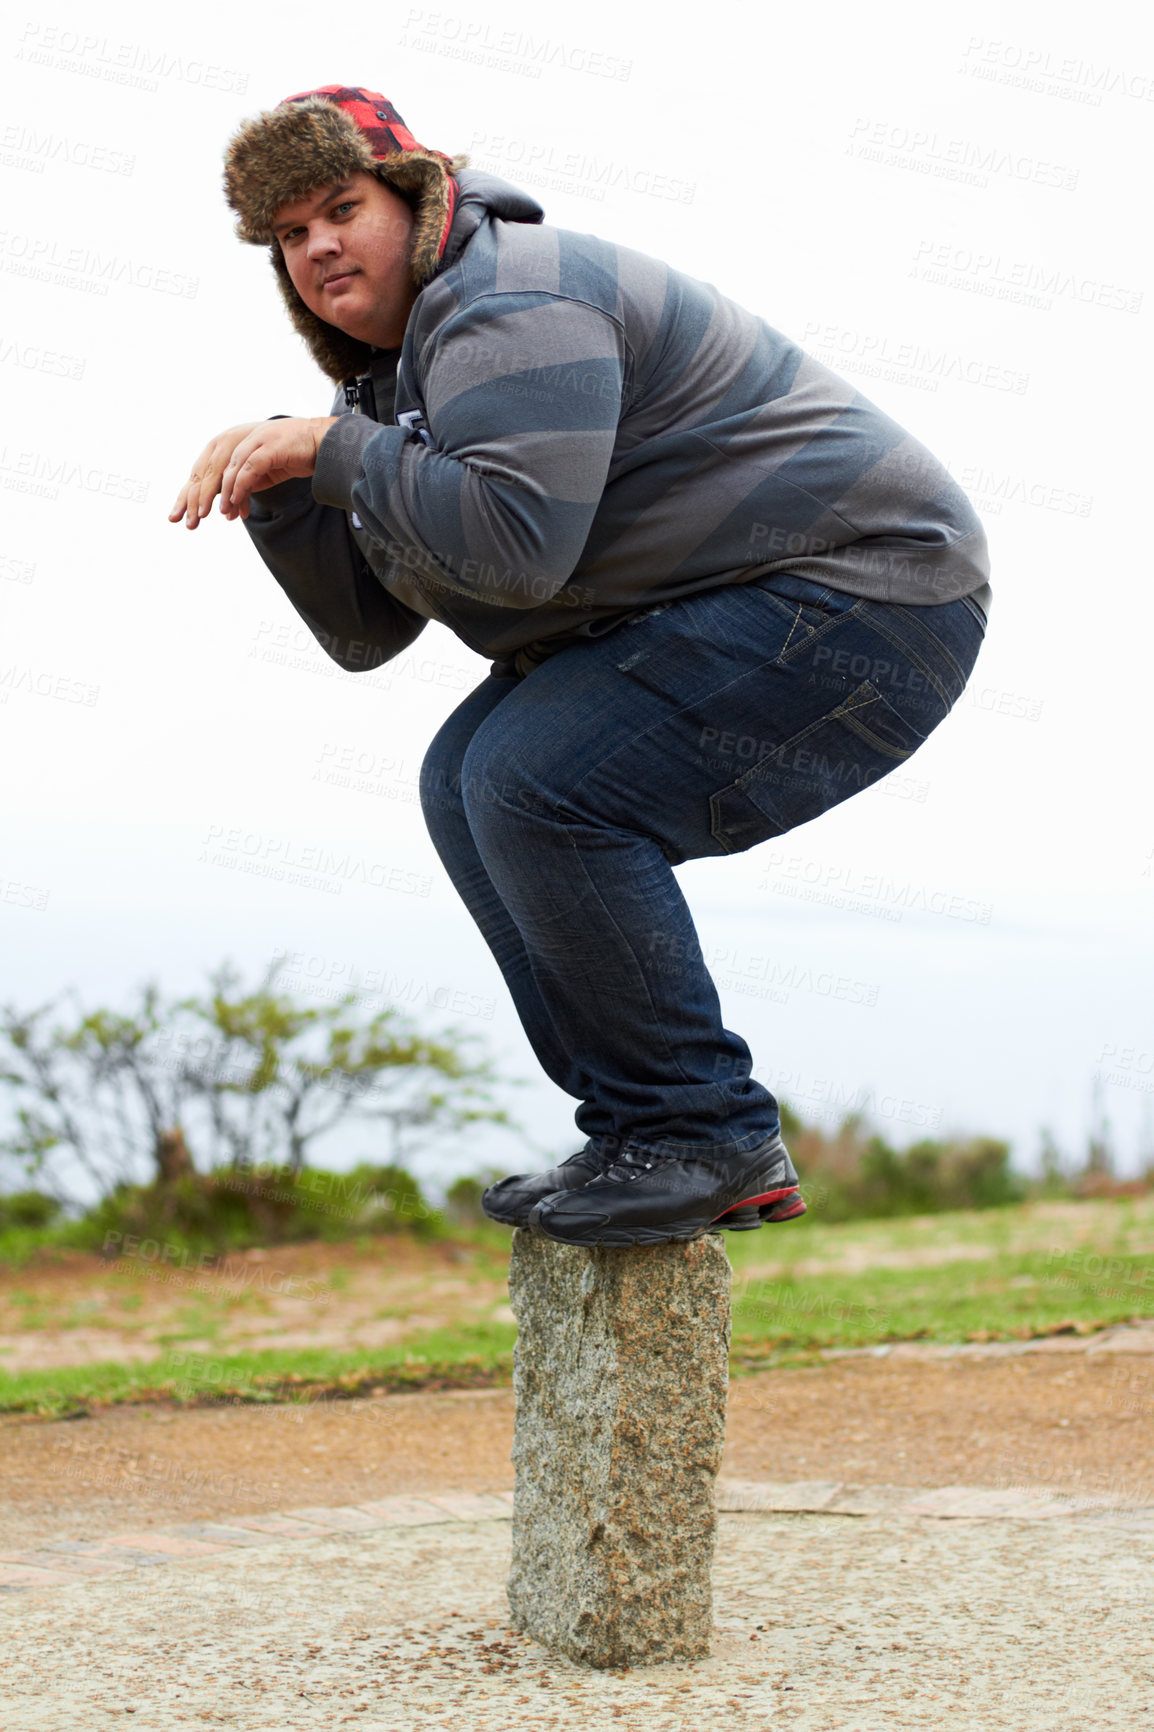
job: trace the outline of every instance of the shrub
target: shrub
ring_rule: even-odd
[[[445,1198],[445,1212],[449,1221],[458,1226],[471,1228],[482,1225],[494,1226],[481,1208],[481,1197],[487,1188],[501,1178],[507,1176],[502,1169],[489,1168],[480,1173],[460,1177],[448,1188]]]
[[[791,1112],[789,1128],[783,1111],[783,1132],[801,1177],[803,1193],[815,1215],[827,1221],[906,1216],[951,1210],[992,1208],[1020,1201],[1026,1196],[1026,1182],[1011,1168],[1009,1143],[986,1137],[955,1141],[921,1140],[903,1152],[894,1148],[869,1127],[861,1114],[849,1114],[833,1136],[803,1125]]]
[[[401,1167],[361,1165],[346,1175],[308,1167],[295,1174],[281,1167],[224,1168],[208,1174],[188,1173],[173,1182],[118,1186],[83,1217],[80,1237],[89,1247],[115,1256],[130,1235],[202,1254],[315,1240],[340,1241],[360,1234],[408,1231],[421,1238],[438,1232],[439,1216],[424,1199],[417,1180]]]
[[[56,1198],[35,1190],[27,1190],[0,1197],[0,1233],[15,1228],[40,1230],[48,1227],[60,1216],[61,1206]]]

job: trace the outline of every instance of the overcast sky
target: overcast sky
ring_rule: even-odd
[[[759,1075],[804,1115],[830,1123],[862,1102],[892,1141],[957,1131],[1007,1136],[1027,1168],[1046,1124],[1069,1155],[1083,1152],[1096,1085],[1124,1171],[1154,1151],[1153,885],[1149,640],[1154,604],[1140,500],[1149,497],[1150,256],[1144,181],[1154,116],[1154,49],[1116,9],[980,4],[941,15],[921,4],[694,10],[692,34],[667,5],[344,6],[278,5],[272,15],[209,2],[165,21],[144,6],[20,8],[0,39],[5,88],[0,266],[4,273],[0,696],[6,812],[0,867],[1,998],[31,1005],[74,985],[88,1002],[121,1003],[145,977],[190,992],[224,956],[255,976],[277,953],[301,993],[346,989],[482,1035],[509,1075],[531,1079],[511,1097],[541,1161],[573,1152],[572,1102],[539,1076],[495,966],[434,855],[415,799],[419,762],[437,726],[489,666],[436,624],[398,662],[366,676],[340,672],[299,623],[238,524],[213,517],[193,534],[166,521],[174,496],[207,437],[240,420],[328,412],[332,392],[283,314],[266,252],[238,243],[220,191],[222,149],[240,120],[298,90],[339,80],[383,91],[421,141],[502,175],[540,198],[550,223],[628,244],[713,283],[843,374],[947,463],[985,519],[993,554],[991,629],[963,700],[902,772],[776,843],[679,868],[731,1025],[751,1042]],[[433,1176],[519,1159],[509,1140],[477,1133],[428,1160]],[[377,1153],[362,1134],[342,1154]]]

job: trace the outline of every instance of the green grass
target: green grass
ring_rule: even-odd
[[[0,1269],[23,1269],[35,1259],[41,1260],[55,1248],[65,1251],[85,1248],[85,1235],[83,1222],[69,1222],[55,1227],[41,1228],[11,1227],[0,1229]]]
[[[1154,1316],[1154,1198],[1094,1203],[1029,1206],[827,1226],[811,1217],[762,1233],[728,1237],[734,1269],[733,1352],[736,1369],[785,1353],[811,1353],[820,1348],[865,1347],[916,1339],[944,1342],[1024,1338],[1066,1331],[1085,1333],[1134,1318]],[[884,1259],[911,1255],[927,1260],[917,1267],[885,1267]],[[855,1260],[875,1265],[851,1271],[842,1266]]]
[[[914,1339],[952,1342],[1036,1336],[1067,1330],[1082,1333],[1153,1312],[1154,1290],[1140,1284],[1151,1263],[1148,1258],[1118,1258],[1119,1270],[1106,1290],[1099,1281],[1056,1270],[1043,1253],[952,1262],[930,1269],[904,1270],[873,1269],[854,1276],[769,1277],[737,1282],[734,1293],[733,1346],[738,1359],[770,1349],[864,1346]]]
[[[105,1405],[159,1400],[185,1406],[341,1397],[424,1388],[481,1387],[510,1381],[515,1327],[495,1322],[422,1332],[371,1353],[330,1349],[293,1349],[214,1355],[173,1352],[146,1364],[105,1363],[0,1376],[0,1411],[35,1413],[44,1417],[58,1417]]]
[[[769,1364],[807,1362],[822,1348],[867,1347],[905,1340],[949,1342],[1024,1338],[1067,1331],[1088,1332],[1137,1317],[1154,1317],[1154,1196],[1095,1202],[1040,1204],[903,1219],[824,1225],[815,1214],[759,1233],[723,1236],[734,1268],[732,1364],[736,1373]],[[290,1349],[216,1355],[172,1351],[148,1365],[106,1364],[0,1376],[0,1410],[61,1414],[94,1405],[160,1399],[182,1403],[277,1400],[425,1387],[458,1387],[510,1381],[515,1327],[498,1321],[482,1321],[433,1331],[415,1331],[386,1348],[358,1351]],[[476,1243],[501,1268],[502,1246],[487,1232],[459,1237]],[[911,1257],[920,1259],[916,1267],[888,1267],[885,1260]]]

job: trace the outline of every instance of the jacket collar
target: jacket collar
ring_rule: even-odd
[[[507,221],[540,224],[544,219],[544,210],[536,200],[505,180],[479,170],[463,169],[456,173],[457,198],[449,233],[436,275],[442,274],[454,264],[486,217]]]

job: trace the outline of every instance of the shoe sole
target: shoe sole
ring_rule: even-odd
[[[807,1212],[807,1205],[801,1196],[799,1187],[790,1187],[768,1196],[756,1197],[734,1207],[715,1219],[708,1230],[715,1232],[723,1230],[738,1231],[755,1230],[763,1226],[797,1218]]]
[[[691,1241],[708,1233],[724,1230],[748,1231],[765,1225],[798,1217],[808,1211],[798,1183],[774,1189],[758,1192],[732,1205],[712,1220],[674,1223],[658,1228],[607,1228],[584,1240],[555,1238],[530,1217],[530,1231],[553,1242],[591,1246],[627,1247]]]
[[[797,1186],[776,1192],[764,1194],[733,1206],[713,1222],[707,1230],[714,1231],[726,1230],[739,1231],[755,1230],[765,1225],[794,1218],[808,1211]],[[488,1219],[498,1224],[527,1228],[531,1208],[517,1214],[499,1215],[488,1210],[483,1211]]]
[[[482,1212],[487,1219],[497,1224],[522,1227],[527,1225],[529,1212],[528,1210],[516,1215],[501,1215],[483,1208]]]

